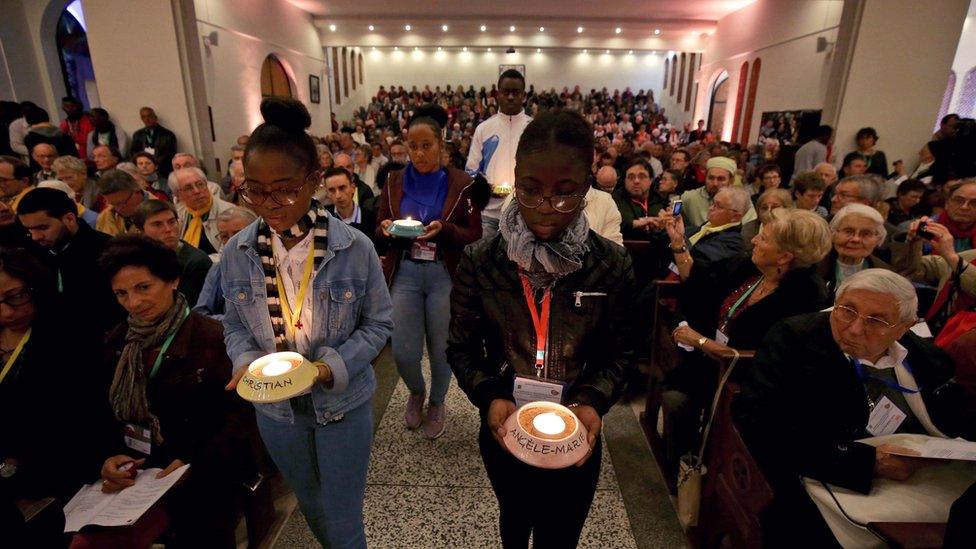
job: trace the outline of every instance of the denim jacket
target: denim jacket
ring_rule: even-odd
[[[392,331],[392,305],[378,257],[370,239],[331,215],[328,221],[328,250],[312,281],[313,303],[313,333],[309,360],[326,362],[332,370],[334,381],[331,389],[318,382],[312,388],[312,400],[317,422],[323,424],[337,419],[370,399],[376,384],[371,362],[383,348]],[[258,222],[254,222],[234,236],[224,248],[220,263],[220,286],[227,305],[223,320],[226,347],[236,373],[259,357],[275,351],[273,331],[266,300],[266,283],[256,246]],[[277,403],[255,404],[257,411],[276,421],[294,423],[294,415],[289,400]]]

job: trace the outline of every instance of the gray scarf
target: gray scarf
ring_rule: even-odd
[[[162,444],[162,438],[158,418],[151,412],[146,393],[148,378],[143,354],[145,350],[161,345],[168,335],[179,329],[186,317],[187,302],[181,293],[176,292],[176,297],[173,305],[162,317],[151,323],[129,316],[125,344],[115,371],[110,391],[112,407],[117,419],[151,427],[154,444]]]
[[[518,204],[513,200],[502,213],[498,229],[507,242],[506,253],[511,260],[517,264],[528,278],[534,288],[551,288],[559,278],[579,270],[582,266],[584,254],[590,250],[586,243],[589,227],[586,217],[581,210],[576,218],[555,240],[547,241],[538,240],[528,227],[519,212]]]

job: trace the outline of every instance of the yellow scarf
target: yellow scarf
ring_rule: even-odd
[[[20,201],[27,193],[35,188],[34,186],[28,186],[15,196],[12,200],[10,204],[10,208],[11,208],[15,214]]]
[[[729,228],[741,224],[738,222],[731,223],[715,227],[713,227],[709,221],[702,226],[698,232],[689,238],[689,242],[693,247],[702,238],[710,234],[720,232]]]
[[[199,247],[200,241],[203,231],[203,217],[209,213],[212,206],[212,199],[206,207],[199,210],[195,210],[187,208],[187,212],[192,215],[182,239],[194,247]]]

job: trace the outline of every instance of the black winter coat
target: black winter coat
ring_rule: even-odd
[[[567,382],[563,403],[576,402],[592,406],[603,416],[618,399],[624,384],[625,371],[633,365],[635,342],[632,332],[632,310],[634,295],[634,276],[630,258],[624,249],[590,231],[587,241],[590,251],[585,255],[581,269],[558,280],[553,289],[547,361],[547,377]],[[497,235],[466,247],[459,264],[452,292],[451,317],[447,356],[459,385],[473,403],[484,412],[494,399],[512,399],[514,374],[534,375],[535,331],[524,295],[516,264],[508,258],[504,237]]]

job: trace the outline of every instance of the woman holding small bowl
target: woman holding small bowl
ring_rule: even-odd
[[[393,303],[393,322],[392,349],[397,368],[410,392],[404,419],[409,430],[423,427],[426,438],[435,439],[444,433],[446,413],[444,401],[451,380],[451,370],[446,357],[452,280],[464,246],[481,239],[481,215],[472,198],[473,180],[464,172],[441,164],[441,150],[444,146],[442,130],[447,121],[446,111],[435,105],[425,105],[417,109],[409,123],[406,141],[410,161],[403,170],[391,173],[379,200],[377,240],[391,243],[382,261]],[[421,368],[421,360],[426,340],[431,368],[430,390],[426,415],[423,406],[427,392]]]

